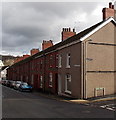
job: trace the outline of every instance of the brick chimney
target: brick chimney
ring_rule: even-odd
[[[43,40],[42,46],[42,50],[44,50],[48,48],[49,47],[53,46],[53,44],[52,40],[47,41]]]
[[[14,61],[14,63],[16,63],[25,59],[31,55],[24,55],[22,56],[17,56]]]
[[[63,28],[62,31],[61,35],[62,33],[62,41],[63,41],[70,37],[75,35],[76,33],[74,28],[72,32],[71,29],[72,28]]]
[[[31,55],[23,55],[23,59],[25,59]]]
[[[30,52],[31,56],[39,52],[39,49],[35,49],[33,48]]]
[[[114,4],[113,6],[111,1],[109,4],[109,8],[103,8],[102,13],[103,11],[103,20],[105,20],[109,18],[110,17],[114,17],[114,13],[116,12],[114,9]]]

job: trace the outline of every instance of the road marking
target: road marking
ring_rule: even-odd
[[[87,105],[87,106],[91,104],[85,104],[83,105]]]
[[[114,109],[110,108],[105,108],[112,111],[116,111]]]
[[[116,106],[115,108],[116,104],[109,104],[107,105],[103,105],[99,107],[109,110],[114,111],[115,111]]]

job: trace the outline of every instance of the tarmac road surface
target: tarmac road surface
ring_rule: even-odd
[[[2,87],[2,117],[5,118],[114,118],[114,111],[109,110],[98,107],[91,106],[79,104],[71,103],[55,100],[38,95],[40,94],[34,93],[20,92],[10,88],[3,86]]]

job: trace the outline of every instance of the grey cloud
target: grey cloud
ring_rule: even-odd
[[[22,49],[28,50],[34,47],[40,48],[42,40],[46,40],[53,39],[54,43],[60,41],[61,34],[60,34],[62,27],[76,27],[78,31],[94,23],[97,23],[95,22],[101,19],[96,17],[93,18],[92,13],[96,8],[98,6],[102,4],[100,3],[80,3],[82,2],[76,3],[43,3],[27,2],[21,3],[17,2],[19,3],[4,3],[3,6],[2,18],[3,22],[2,24],[3,30],[2,29],[3,34],[2,43],[4,51],[6,50],[7,51],[12,50],[11,51],[15,50],[16,52],[23,51]],[[82,19],[83,15],[87,15],[87,18],[83,18],[84,20],[85,21],[81,21]],[[76,20],[77,24],[75,25],[74,23]],[[80,20],[81,22],[79,23]]]

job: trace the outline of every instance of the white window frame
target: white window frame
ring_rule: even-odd
[[[40,69],[42,69],[43,64],[43,60],[41,58],[40,63]]]
[[[43,76],[41,74],[40,79],[40,88],[43,88]]]
[[[52,87],[53,77],[53,73],[50,72],[49,75],[49,87]]]
[[[58,63],[59,65],[58,59],[59,61],[59,56],[60,55],[56,54],[56,64],[55,62],[57,68],[59,66]]]
[[[66,68],[70,68],[71,67],[70,63],[71,65],[70,61],[71,63],[71,55],[72,54],[68,53],[66,59]]]
[[[50,60],[49,58],[50,62],[50,69],[52,66],[52,62],[51,62],[53,58],[53,55],[50,55]]]
[[[62,66],[62,56],[60,55],[58,55],[58,68],[61,68]]]
[[[69,81],[71,85],[71,75],[69,74],[66,74],[65,79],[65,92],[71,94],[71,91],[68,90],[67,85],[67,81]],[[69,75],[69,79],[67,76]]]

